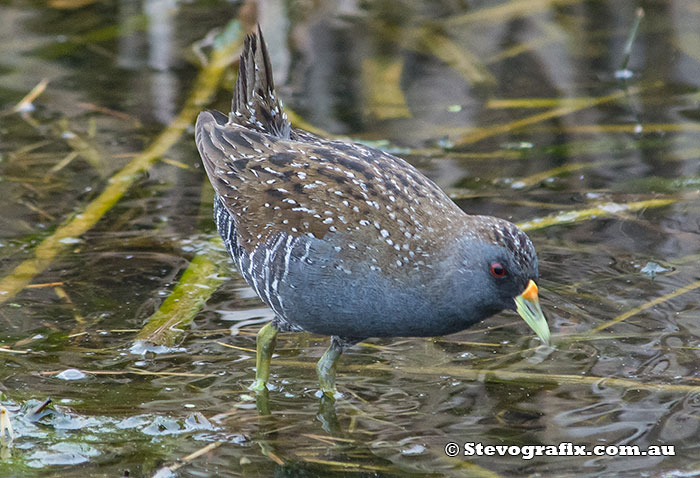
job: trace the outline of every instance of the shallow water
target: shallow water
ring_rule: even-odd
[[[398,152],[446,189],[466,212],[501,216],[525,225],[540,254],[542,304],[554,334],[553,347],[544,347],[514,313],[502,313],[469,330],[437,339],[368,340],[343,354],[337,383],[344,396],[333,406],[318,401],[314,364],[328,344],[323,336],[280,334],[268,401],[254,401],[247,389],[253,378],[255,333],[271,315],[212,244],[211,194],[188,128],[162,160],[148,167],[88,232],[62,239],[61,252],[16,295],[0,297],[0,401],[11,412],[17,439],[0,450],[0,476],[248,477],[425,476],[697,476],[700,420],[699,352],[700,348],[700,201],[700,9],[694,0],[640,2],[645,12],[626,72],[620,72],[637,5],[621,1],[569,0],[512,2],[259,2],[257,15],[269,43],[279,95],[308,125]],[[248,24],[255,18],[252,6],[220,1],[57,1],[0,3],[0,277],[7,277],[69,218],[80,215],[112,182],[108,179],[158,138],[189,98],[210,33],[238,17]],[[169,295],[194,256],[204,250],[219,267],[209,276],[210,284],[221,282],[175,347],[154,350],[133,345],[138,331]],[[445,456],[450,442],[492,445],[605,445],[674,446],[674,456],[666,456]],[[228,111],[233,75],[227,73],[215,99],[203,106]],[[13,109],[44,78],[49,82],[33,101]],[[36,414],[35,409],[49,396],[53,403]]]

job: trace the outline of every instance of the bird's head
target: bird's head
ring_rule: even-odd
[[[459,258],[461,262],[459,266],[468,282],[463,290],[471,302],[477,304],[482,319],[506,309],[515,310],[545,343],[549,343],[550,333],[547,323],[539,304],[537,280],[539,276],[537,256],[533,244],[525,233],[515,225],[505,220],[483,216],[471,216],[471,223],[463,237],[464,241]]]

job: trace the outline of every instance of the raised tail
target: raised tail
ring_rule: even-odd
[[[277,98],[274,91],[274,84],[268,51],[259,24],[256,33],[247,35],[240,59],[238,76],[234,89],[232,104],[232,110],[229,116],[230,123],[236,123],[251,129],[289,139],[291,126],[287,116],[283,111],[281,102]]]

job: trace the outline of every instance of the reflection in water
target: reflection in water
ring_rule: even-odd
[[[140,0],[123,0],[118,3],[118,24],[127,32],[119,36],[118,41],[118,49],[117,66],[121,68],[135,70],[144,64],[143,53],[141,49],[141,35],[128,26],[133,23],[140,13]]]
[[[269,53],[273,70],[273,75],[276,85],[286,85],[291,63],[291,53],[288,47],[289,24],[288,9],[295,7],[282,0],[260,0],[257,4],[258,22],[265,33],[265,38],[269,48]]]
[[[175,32],[179,6],[177,0],[146,0],[142,2],[135,0],[126,0],[118,3],[118,18],[120,27],[124,33],[118,37],[118,46],[117,67],[136,72],[128,91],[139,92],[147,88],[150,96],[148,105],[143,105],[143,109],[148,111],[150,115],[162,124],[168,124],[173,118],[178,105],[179,83],[173,69],[174,58],[173,53],[179,44]],[[146,37],[140,32],[140,25],[144,19],[147,32]]]
[[[174,21],[176,20],[177,6],[177,0],[145,0],[144,10],[148,19],[148,50],[149,54],[148,65],[156,71],[150,75],[152,98],[155,118],[165,125],[174,117],[176,105],[176,93],[178,85],[175,75],[170,71],[173,47],[177,45],[174,35]]]

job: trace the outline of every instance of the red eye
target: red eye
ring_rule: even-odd
[[[490,271],[493,276],[497,278],[502,278],[506,276],[507,272],[505,268],[501,263],[495,262],[490,264]]]

